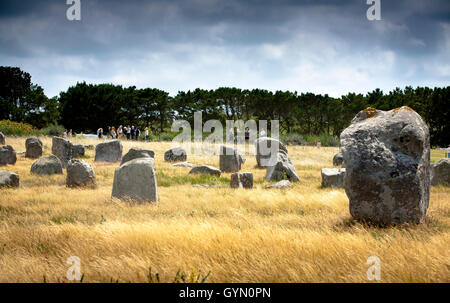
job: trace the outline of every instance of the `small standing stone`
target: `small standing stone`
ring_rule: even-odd
[[[72,158],[72,150],[73,146],[71,142],[63,138],[54,136],[52,139],[52,154],[56,156],[60,159],[63,168],[67,168],[66,167],[68,163]]]
[[[450,186],[450,158],[445,158],[447,159],[442,159],[432,165],[431,182],[432,185],[436,185],[440,184],[448,186]]]
[[[187,160],[187,155],[186,150],[180,147],[176,147],[169,150],[167,150],[164,154],[164,161],[169,162],[183,162]]]
[[[44,175],[58,174],[62,174],[63,173],[63,169],[62,164],[58,157],[54,155],[48,155],[42,157],[37,160],[32,164],[30,172],[33,174]]]
[[[123,148],[121,142],[118,140],[113,140],[111,141],[99,143],[96,147],[95,160],[93,161],[110,162],[117,162],[121,161]]]
[[[331,187],[342,188],[344,187],[345,169],[346,168],[324,168],[321,170],[322,184],[321,182],[322,187]]]
[[[68,162],[67,171],[66,186],[71,187],[88,187],[95,188],[97,186],[95,172],[90,164],[82,160],[72,160]]]
[[[242,160],[243,162],[242,157],[237,150],[231,147],[225,146],[221,146],[219,160],[220,165],[219,166],[221,171],[224,172],[238,172],[241,168]]]
[[[41,140],[36,137],[31,137],[27,139],[25,143],[26,149],[25,157],[29,158],[36,159],[42,156],[43,150],[43,145]]]
[[[19,185],[19,175],[15,173],[3,170],[0,170],[0,187],[18,187]]]
[[[291,184],[289,180],[283,180],[274,184],[268,185],[264,188],[269,189],[281,189],[290,188],[291,186]]]
[[[5,145],[6,144],[5,141],[5,137],[3,133],[1,131],[0,133],[0,145]]]
[[[150,158],[154,158],[155,153],[151,150],[139,148],[131,148],[123,157],[121,163],[121,165],[125,163],[134,159],[140,158],[144,158],[148,157]]]
[[[245,188],[250,189],[248,188],[253,188],[253,174],[250,172],[243,172],[241,173],[234,173],[231,175],[230,186],[232,188]]]
[[[115,169],[112,196],[113,197],[125,200],[132,199],[141,202],[149,202],[158,200],[157,183],[154,162],[153,158],[147,157],[149,158],[138,158],[127,162]]]
[[[300,179],[296,172],[295,168],[288,156],[284,151],[280,150],[277,154],[277,160],[275,165],[266,167],[266,173],[265,180],[268,181],[272,180],[279,181],[285,179],[295,182],[300,181]]]
[[[344,158],[343,157],[342,152],[340,152],[336,154],[333,158],[333,165],[336,166],[341,166],[343,163]]]
[[[17,159],[16,153],[12,147],[13,146],[7,145],[5,146],[1,146],[0,149],[0,165],[9,165],[7,164],[13,165],[16,163]]]
[[[85,155],[85,146],[82,144],[75,144],[77,145],[73,145],[73,158],[81,157]]]
[[[218,169],[212,166],[204,165],[200,166],[197,166],[191,169],[189,173],[190,174],[202,174],[215,175],[218,177],[220,177],[221,173],[222,172]]]

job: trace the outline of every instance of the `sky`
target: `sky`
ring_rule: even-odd
[[[31,74],[32,82],[43,87],[47,96],[53,97],[82,81],[89,83],[109,83],[140,88],[149,87],[162,89],[174,96],[179,92],[197,88],[212,89],[219,87],[259,88],[273,91],[280,90],[326,94],[336,97],[352,92],[364,94],[380,87],[386,93],[398,87],[413,86],[441,87],[450,85],[450,0],[381,0],[381,20],[369,21],[365,13],[371,7],[366,0],[267,0],[263,1],[213,0],[167,0],[151,1],[81,0],[81,21],[69,21],[65,14],[70,7],[65,0],[32,1],[16,0],[0,0],[0,66],[16,66]]]

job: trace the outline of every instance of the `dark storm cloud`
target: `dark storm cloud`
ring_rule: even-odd
[[[450,79],[449,55],[450,37],[450,1],[442,0],[421,1],[405,0],[382,0],[382,21],[369,22],[366,17],[367,4],[365,0],[329,1],[322,0],[296,1],[292,0],[242,1],[195,0],[183,1],[114,1],[82,0],[82,21],[70,21],[66,19],[66,0],[36,1],[8,1],[0,1],[0,64],[21,66],[32,74],[34,80],[54,95],[75,81],[110,82],[141,86],[159,86],[173,93],[180,89],[191,89],[198,86],[207,88],[221,85],[250,86],[265,86],[270,89],[308,90],[336,94],[352,90],[362,91],[379,86],[391,89],[398,85],[441,85]],[[355,84],[354,77],[361,81]]]

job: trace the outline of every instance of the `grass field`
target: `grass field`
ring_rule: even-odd
[[[159,199],[158,203],[134,205],[111,199],[111,194],[114,171],[118,164],[93,163],[94,151],[88,151],[85,160],[93,164],[99,185],[97,189],[70,189],[65,187],[65,175],[46,177],[29,175],[32,161],[19,154],[16,165],[0,168],[20,173],[20,189],[0,189],[0,282],[66,282],[67,258],[77,255],[80,259],[84,282],[144,282],[155,281],[157,272],[160,282],[171,282],[185,275],[188,281],[207,276],[206,282],[369,282],[366,277],[368,256],[378,256],[381,261],[381,282],[450,282],[450,187],[432,187],[430,204],[424,224],[384,228],[363,225],[352,220],[348,208],[348,200],[343,189],[320,189],[320,168],[332,166],[332,158],[339,148],[289,147],[289,154],[302,181],[285,190],[264,189],[264,170],[255,168],[255,157],[248,156],[242,170],[253,172],[255,180],[255,189],[229,189],[230,174],[224,173],[221,178],[188,176],[189,168],[176,168],[163,161],[163,152],[171,147],[171,143],[147,143],[123,142],[125,154],[134,145],[155,150]],[[192,156],[187,159],[196,164],[220,165],[218,156]],[[25,138],[6,139],[18,151],[24,150]],[[43,138],[45,154],[51,154],[51,138]],[[216,184],[215,188],[193,187],[197,183]],[[94,144],[98,141],[73,140],[74,143]]]

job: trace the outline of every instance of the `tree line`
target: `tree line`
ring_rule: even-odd
[[[124,125],[149,126],[154,133],[161,133],[169,129],[175,119],[188,120],[193,126],[194,112],[201,111],[203,115],[203,120],[216,119],[224,123],[227,120],[279,120],[280,132],[315,135],[326,134],[338,137],[358,112],[368,107],[384,110],[388,110],[406,105],[412,108],[420,114],[429,126],[432,146],[448,146],[450,142],[450,101],[450,86],[439,88],[418,87],[414,88],[408,86],[403,89],[397,88],[385,94],[380,88],[364,94],[349,93],[338,98],[334,98],[327,95],[281,91],[274,92],[263,89],[246,89],[223,87],[212,90],[198,89],[186,91],[179,91],[176,96],[169,96],[168,92],[155,88],[138,89],[134,86],[128,87],[110,84],[89,84],[82,82],[68,88],[57,97],[51,98],[46,97],[42,88],[31,82],[31,76],[18,68],[10,67],[0,67],[1,86],[0,91],[0,120],[4,119],[29,123],[40,128],[52,123],[58,123],[77,132],[94,132],[100,127]]]

